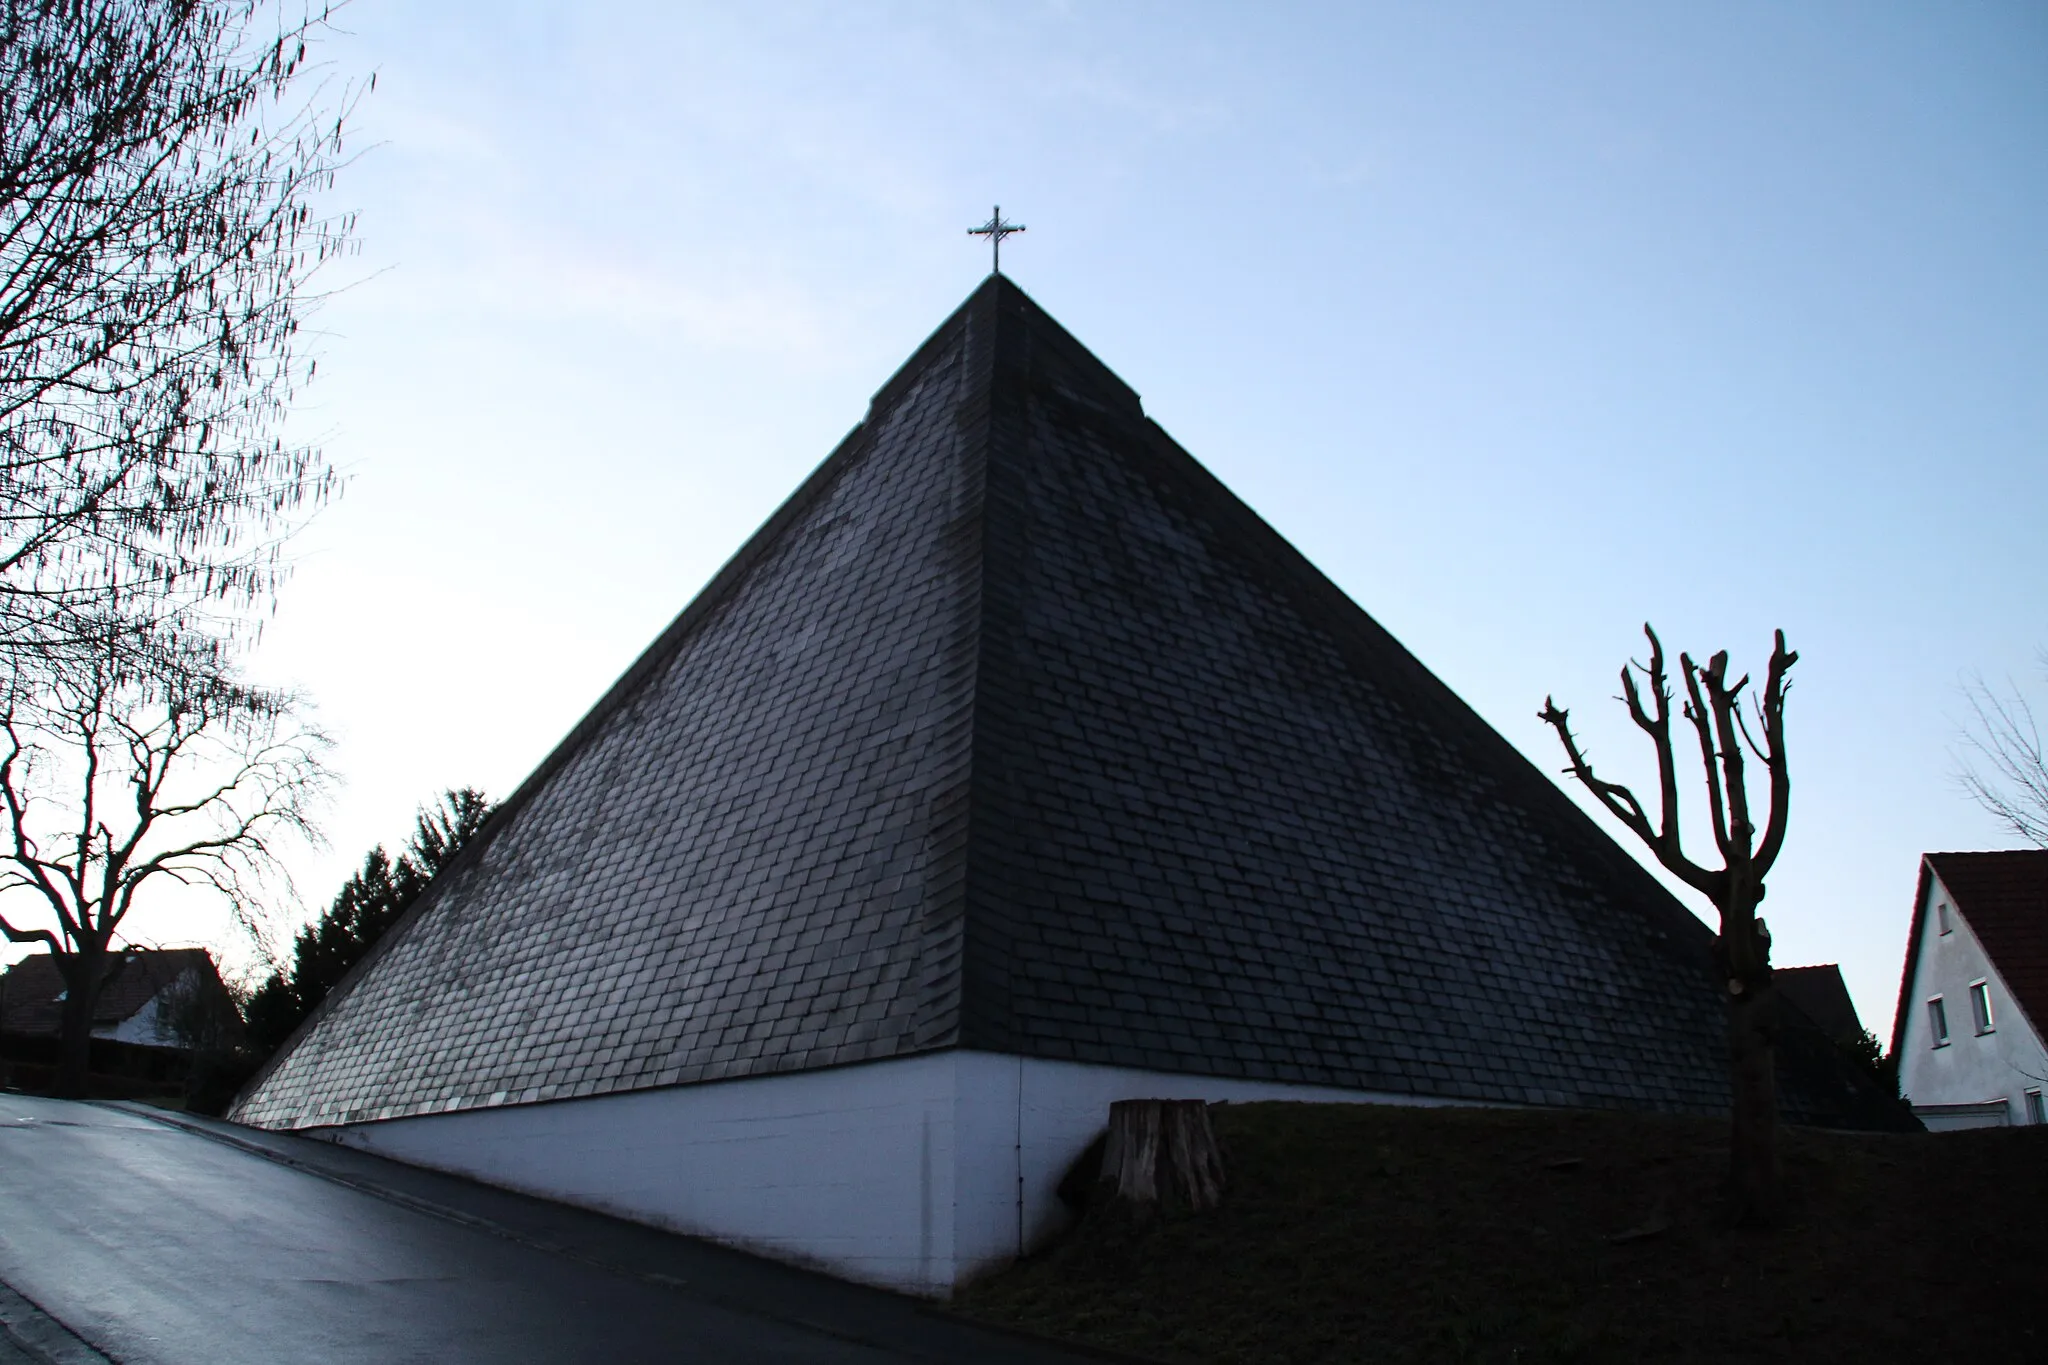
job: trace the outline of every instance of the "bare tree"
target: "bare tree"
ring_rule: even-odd
[[[1658,763],[1659,797],[1655,822],[1629,788],[1597,778],[1569,727],[1568,714],[1548,698],[1539,718],[1555,729],[1569,759],[1569,772],[1653,852],[1664,867],[1710,900],[1720,916],[1715,953],[1716,975],[1727,1009],[1728,1047],[1733,1106],[1729,1192],[1731,1218],[1739,1224],[1768,1224],[1777,1210],[1775,1039],[1777,1020],[1766,923],[1754,913],[1765,896],[1765,878],[1782,850],[1790,796],[1783,717],[1788,671],[1797,659],[1778,630],[1762,696],[1754,701],[1759,742],[1741,705],[1748,676],[1727,682],[1728,655],[1718,651],[1703,668],[1681,653],[1680,664],[1686,696],[1681,713],[1697,732],[1720,868],[1698,864],[1682,850],[1678,781],[1664,653],[1654,629],[1644,625],[1651,649],[1648,667],[1632,661],[1619,673],[1630,718],[1652,741]],[[1759,831],[1750,806],[1744,748],[1763,764],[1768,778],[1769,813]],[[1640,671],[1650,684],[1647,709],[1635,676]]]
[[[281,535],[333,494],[336,479],[316,448],[280,439],[285,407],[312,367],[296,351],[313,272],[350,244],[351,217],[322,215],[316,202],[340,163],[342,129],[355,92],[308,85],[307,44],[327,24],[327,10],[295,10],[284,0],[0,0],[0,648],[16,669],[69,647],[93,654],[111,643],[172,644],[189,658],[219,651],[225,620],[194,617],[195,605],[264,602],[277,586]]]
[[[1959,758],[1958,782],[1979,805],[2028,842],[2048,849],[2048,753],[2029,701],[2014,684],[2006,695],[1994,691],[1980,675],[1971,675],[1962,686],[1972,714],[1962,727],[1961,740],[1968,752]],[[2048,675],[2048,649],[2038,656],[2044,675]]]
[[[303,723],[293,697],[229,681],[212,670],[178,668],[156,677],[137,677],[128,651],[108,648],[88,667],[73,656],[30,688],[18,685],[0,699],[0,844],[0,932],[13,942],[47,944],[64,981],[58,1093],[83,1094],[94,1006],[115,953],[115,938],[148,890],[174,882],[210,893],[253,933],[275,880],[282,837],[311,837],[310,808],[328,785],[324,737]]]

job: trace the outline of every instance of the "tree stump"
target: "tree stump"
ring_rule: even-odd
[[[1145,1213],[1172,1204],[1197,1213],[1218,1206],[1225,1186],[1224,1155],[1203,1100],[1146,1100],[1113,1101],[1094,1202]]]

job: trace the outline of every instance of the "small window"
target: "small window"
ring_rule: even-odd
[[[2043,1093],[2039,1088],[2025,1090],[2025,1107],[2028,1123],[2035,1125],[2048,1124],[2048,1106],[2044,1106]]]
[[[1992,1012],[1987,980],[1980,980],[1970,984],[1969,990],[1976,1033],[1981,1035],[1993,1031],[1995,1027]]]
[[[1931,1047],[1939,1048],[1947,1045],[1949,1041],[1944,1002],[1942,997],[1937,996],[1927,1001],[1929,1020],[1932,1037]]]
[[[1950,908],[1946,902],[1938,900],[1936,905],[1939,932],[1942,936],[1952,932],[1952,925],[1950,915]]]

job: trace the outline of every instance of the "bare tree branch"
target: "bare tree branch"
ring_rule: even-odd
[[[1961,685],[1972,714],[1958,730],[1964,752],[1957,756],[1956,781],[1975,802],[2025,841],[2048,849],[2048,750],[2028,698],[2008,679],[2008,693],[1995,692],[1980,674],[1970,674]],[[2048,678],[2048,649],[2038,655],[2044,676]]]
[[[1538,717],[1556,730],[1568,756],[1570,773],[1587,786],[1608,810],[1647,843],[1655,846],[1656,834],[1638,798],[1624,785],[1606,782],[1595,776],[1570,729],[1568,711],[1556,707],[1552,698],[1546,697],[1545,707]]]
[[[111,641],[213,649],[235,630],[228,610],[267,601],[282,573],[281,537],[334,494],[337,480],[316,449],[280,439],[283,413],[312,368],[298,353],[318,271],[351,246],[352,218],[318,215],[314,205],[343,163],[339,138],[359,92],[330,86],[306,62],[330,15],[318,0],[0,0],[0,651],[29,664],[65,649],[93,653]]]
[[[1568,772],[1594,793],[1604,807],[1640,838],[1670,872],[1705,895],[1716,895],[1717,874],[1691,860],[1683,853],[1675,760],[1670,727],[1671,689],[1665,672],[1663,648],[1654,630],[1647,622],[1643,628],[1652,648],[1648,667],[1632,663],[1621,670],[1622,696],[1633,722],[1651,738],[1657,759],[1660,801],[1658,822],[1653,826],[1631,789],[1597,778],[1568,726],[1568,712],[1557,708],[1548,696],[1539,718],[1556,730],[1570,762]],[[1647,677],[1654,710],[1646,709],[1634,674],[1638,670]],[[1690,665],[1680,656],[1687,670],[1688,686],[1692,687]]]
[[[1694,727],[1697,735],[1705,777],[1709,790],[1709,807],[1716,846],[1725,861],[1730,855],[1731,845],[1717,752],[1708,703],[1703,698],[1700,671],[1687,654],[1681,654],[1681,670],[1686,686],[1688,699],[1683,715]]]
[[[1769,775],[1770,810],[1765,831],[1751,863],[1759,880],[1772,869],[1782,849],[1788,824],[1790,785],[1784,726],[1784,704],[1789,688],[1789,670],[1798,660],[1797,652],[1788,650],[1783,630],[1774,633],[1774,648],[1768,667],[1764,696],[1759,705],[1765,738],[1760,760],[1766,764]]]
[[[116,935],[158,880],[205,888],[223,901],[237,924],[256,926],[274,889],[288,885],[278,862],[278,835],[316,838],[311,814],[331,781],[322,760],[328,741],[305,722],[295,697],[248,686],[222,674],[180,668],[150,680],[137,677],[132,654],[109,648],[87,669],[76,656],[41,676],[36,687],[14,686],[0,697],[0,806],[7,824],[0,893],[0,928],[11,940],[47,943],[67,984],[62,1071],[67,1086],[81,1083],[92,1009]],[[55,928],[26,928],[25,909],[33,904]],[[128,802],[108,799],[125,789]]]

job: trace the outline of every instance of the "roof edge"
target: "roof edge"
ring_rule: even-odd
[[[237,1094],[230,1112],[256,1092],[320,1022],[338,1005],[462,874],[475,865],[536,794],[675,653],[703,620],[724,602],[793,521],[802,515],[866,449],[877,418],[905,393],[981,307],[994,316],[1004,288],[1014,292],[1040,314],[1045,312],[1005,276],[991,274],[927,337],[871,398],[866,416],[745,541],[670,624],[636,658],[556,746],[498,807],[480,830],[274,1052]],[[1053,326],[1077,348],[1080,344],[1055,322]],[[1135,406],[1137,395],[1117,380]],[[1115,375],[1090,355],[1103,374]]]
[[[985,298],[996,293],[1001,276],[992,275],[971,292],[926,338],[871,396],[868,412],[870,420],[901,396],[911,385],[919,373],[942,351],[954,332],[965,325],[967,318]]]
[[[1298,588],[1323,598],[1327,614],[1349,639],[1333,637],[1339,645],[1384,650],[1387,665],[1408,673],[1417,693],[1457,732],[1495,755],[1495,771],[1519,784],[1532,809],[1551,809],[1560,826],[1580,840],[1586,851],[1640,897],[1646,917],[1668,931],[1672,945],[1703,953],[1710,946],[1716,930],[1691,910],[1638,859],[1525,754],[1287,538],[1233,492],[1153,419],[1146,423],[1155,440],[1179,457],[1172,463],[1198,472],[1207,492],[1285,560]]]
[[[1898,1055],[1902,1046],[1908,1005],[1916,976],[1930,883],[1936,876],[1929,860],[1929,855],[1922,854],[1909,930],[1909,936],[1891,1034],[1889,1050],[1891,1055]]]
[[[684,643],[700,623],[728,597],[789,525],[814,503],[866,448],[871,420],[855,426],[799,486],[734,553],[672,622],[647,646],[517,788],[498,805],[483,826],[309,1014],[236,1095],[230,1113],[258,1089],[313,1028],[339,1003],[412,924],[437,903],[444,889],[477,862],[532,798]]]
[[[967,322],[977,305],[1006,286],[1023,294],[1003,276],[991,275],[951,313],[873,395],[865,416],[745,541],[661,633],[644,649],[514,791],[499,804],[485,824],[262,1065],[235,1096],[230,1113],[256,1092],[327,1014],[346,998],[382,957],[466,870],[474,866],[532,798],[685,642],[700,623],[728,598],[758,561],[780,540],[782,533],[829,489],[841,473],[865,452],[878,415],[900,398]]]

